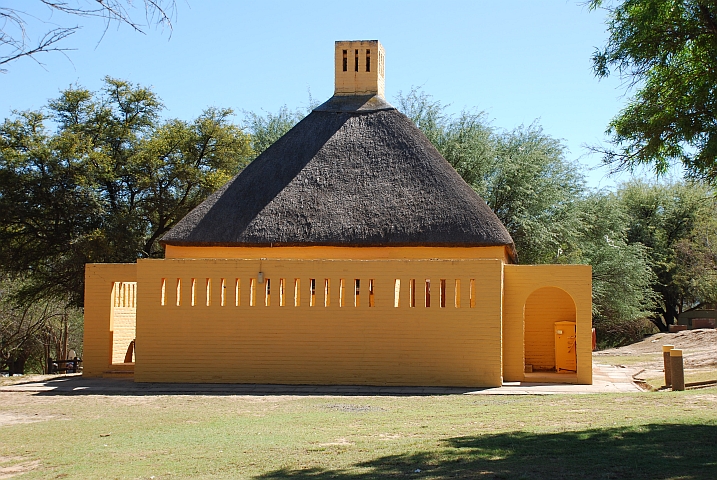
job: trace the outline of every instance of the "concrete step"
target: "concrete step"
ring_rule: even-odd
[[[134,375],[134,363],[113,363],[108,370],[103,372],[102,377],[105,378],[132,378]]]

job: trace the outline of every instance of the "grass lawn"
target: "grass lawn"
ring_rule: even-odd
[[[717,479],[717,388],[682,392],[650,392],[630,394],[523,396],[462,395],[410,397],[300,396],[119,396],[0,393],[0,476],[25,471],[21,479],[44,478],[211,478],[310,479],[319,478],[358,479],[396,477],[417,478],[514,478],[541,479],[582,478]]]

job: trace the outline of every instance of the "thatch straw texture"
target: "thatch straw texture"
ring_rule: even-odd
[[[335,97],[310,114],[242,171],[179,222],[162,240],[163,244],[194,246],[317,246],[479,246],[514,245],[510,235],[485,202],[472,190],[407,117],[387,104],[359,97],[352,99]]]

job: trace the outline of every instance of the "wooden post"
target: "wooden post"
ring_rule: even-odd
[[[664,368],[665,386],[669,387],[672,385],[671,374],[671,361],[669,352],[675,347],[672,345],[663,345],[662,347]]]
[[[671,367],[672,387],[672,391],[681,391],[685,390],[684,376],[683,363],[682,350],[672,349],[670,352]]]

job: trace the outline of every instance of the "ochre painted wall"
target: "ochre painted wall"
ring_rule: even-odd
[[[124,363],[129,346],[132,340],[134,340],[136,331],[136,282],[116,282],[113,290],[112,327],[113,348],[112,351],[112,364]]]
[[[135,381],[330,384],[501,386],[501,310],[502,264],[501,260],[215,260],[168,259],[138,261],[138,294]],[[260,270],[270,282],[270,306],[265,306],[265,284],[257,283]],[[425,308],[425,279],[431,279],[431,307]],[[285,278],[286,306],[279,306],[279,282]],[[416,281],[415,307],[409,307],[410,278]],[[354,279],[360,279],[359,307],[353,306]],[[294,306],[294,280],[300,279],[300,306]],[[345,279],[344,306],[339,306],[339,279]],[[460,280],[459,309],[455,305],[455,279]],[[395,307],[395,279],[400,279],[399,306]],[[254,306],[250,306],[250,279],[255,279]],[[328,306],[324,306],[325,278],[330,281]],[[310,281],[313,277],[315,284],[314,306],[310,306]],[[236,279],[240,279],[240,307],[235,304]],[[441,279],[445,280],[445,307],[441,307]],[[369,283],[373,280],[373,306],[369,306]],[[180,278],[180,303],[177,307],[177,282]],[[471,303],[471,279],[475,292]],[[207,303],[207,278],[210,295]]]
[[[165,250],[165,258],[169,259],[178,258],[205,258],[220,259],[227,258],[250,259],[268,258],[279,259],[349,259],[364,260],[387,259],[501,259],[506,263],[511,263],[507,247],[503,246],[477,247],[318,247],[189,247],[166,245]]]
[[[85,268],[85,296],[84,319],[83,362],[83,375],[90,377],[99,377],[110,368],[112,361],[113,333],[114,329],[112,312],[113,306],[113,291],[115,282],[136,282],[137,264],[87,264]]]
[[[524,316],[527,302],[532,293],[545,287],[555,287],[567,293],[575,304],[575,319],[577,323],[577,381],[581,384],[592,384],[592,374],[591,329],[592,325],[592,296],[591,267],[587,265],[504,265],[503,321],[503,345],[504,377],[506,381],[523,381],[525,365],[524,356],[524,333],[525,329]]]
[[[575,321],[576,311],[575,303],[567,292],[555,287],[545,287],[534,291],[526,300],[524,317],[525,321],[525,363],[533,366],[533,370],[551,370],[555,368],[555,339],[554,324],[559,321]]]
[[[262,259],[258,256],[250,259],[187,259],[141,260],[136,264],[106,264],[86,265],[84,375],[99,376],[111,366],[113,334],[117,327],[113,318],[113,282],[137,282],[137,381],[384,384],[486,386],[524,379],[524,314],[527,303],[529,323],[532,310],[541,311],[540,304],[555,307],[568,295],[575,304],[578,344],[578,383],[592,383],[590,342],[591,316],[591,267],[572,265],[504,265],[499,259],[411,260],[386,259],[372,260]],[[265,305],[265,284],[258,284],[259,270],[270,283],[269,307]],[[425,308],[425,279],[431,279],[431,307]],[[353,306],[354,279],[361,279],[358,307]],[[415,307],[409,307],[409,280],[415,279]],[[294,306],[294,279],[300,279],[300,306]],[[279,306],[279,279],[284,279],[285,306]],[[344,278],[344,306],[339,306],[339,281]],[[181,279],[181,306],[176,306],[177,279]],[[236,279],[240,279],[240,306],[235,305]],[[310,306],[310,281],[315,278],[314,306]],[[369,306],[369,279],[374,281],[373,306]],[[558,297],[543,295],[545,287],[556,287]],[[324,306],[325,279],[329,279],[329,302]],[[399,306],[395,308],[396,279],[400,279]],[[441,307],[441,279],[445,286],[445,307]],[[251,279],[255,281],[253,307],[250,300]],[[460,281],[457,309],[454,281]],[[207,307],[207,278],[211,295]]]

